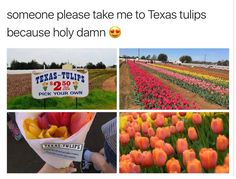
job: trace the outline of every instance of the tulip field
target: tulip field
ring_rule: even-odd
[[[128,64],[131,76],[134,82],[135,90],[135,102],[143,108],[146,109],[201,109],[201,103],[198,103],[192,99],[186,98],[185,95],[188,91],[196,95],[203,100],[210,104],[214,104],[222,108],[229,108],[229,83],[228,76],[227,72],[211,72],[211,70],[201,69],[199,68],[195,70],[191,69],[191,67],[184,67],[175,65],[157,64],[148,64],[129,60]],[[177,93],[171,88],[171,84],[176,85],[187,92]],[[168,81],[169,85],[163,83],[163,80]]]
[[[187,112],[165,112],[161,113],[157,112],[145,113],[146,112],[139,113],[133,112],[131,113],[120,113],[120,120],[119,133],[120,150],[119,169],[120,173],[229,173],[229,114],[221,112],[203,112],[199,113]]]

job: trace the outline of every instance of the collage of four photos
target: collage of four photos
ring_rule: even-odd
[[[38,49],[32,48],[8,48],[7,54],[7,173],[14,173],[226,173],[230,173],[229,158],[230,135],[229,128],[229,49],[203,48],[175,48],[123,48],[119,49],[107,48],[57,48]]]

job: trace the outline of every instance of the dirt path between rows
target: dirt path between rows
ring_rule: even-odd
[[[138,105],[134,104],[134,97],[132,93],[134,92],[134,88],[132,84],[131,83],[130,74],[129,69],[127,64],[123,63],[122,64],[120,68],[120,96],[120,109],[138,109],[142,108]]]
[[[187,100],[191,103],[196,102],[200,108],[201,109],[225,109],[225,108],[216,104],[213,104],[208,102],[200,96],[197,94],[180,87],[180,86],[174,84],[169,81],[159,77],[159,76],[155,74],[149,70],[147,70],[149,68],[139,65],[141,68],[148,71],[150,73],[154,75],[164,84],[170,88],[173,92],[173,93],[178,94],[176,93],[180,94]]]
[[[116,86],[115,79],[116,81],[116,76],[112,76],[114,77],[111,77],[107,79],[103,82],[102,88],[106,91],[109,91],[116,92]]]

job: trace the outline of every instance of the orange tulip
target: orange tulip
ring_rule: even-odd
[[[217,150],[221,151],[222,152],[223,152],[227,149],[229,145],[229,141],[227,137],[223,135],[218,135],[218,136],[216,140],[216,146]]]
[[[130,139],[130,138],[129,134],[123,131],[120,133],[120,137],[119,137],[121,145],[125,145],[129,143]]]
[[[175,134],[176,132],[176,127],[172,125],[171,124],[170,129],[171,134]]]
[[[146,113],[142,113],[141,116],[142,121],[146,121],[148,116],[147,115]]]
[[[163,148],[163,147],[165,143],[163,140],[159,139],[159,140],[155,142],[155,148]]]
[[[229,165],[229,153],[225,156],[224,161],[224,165],[230,166]]]
[[[137,119],[139,116],[140,115],[136,112],[133,112],[131,113],[134,119]]]
[[[156,112],[152,112],[150,115],[151,119],[154,120],[156,119],[157,113]]]
[[[126,161],[130,160],[129,161],[133,162],[132,158],[131,158],[130,154],[124,155],[124,154],[120,156],[119,160],[122,161],[126,160]]]
[[[140,126],[137,121],[133,121],[131,124],[131,125],[135,130],[136,132],[140,132]]]
[[[175,126],[178,121],[178,116],[176,115],[172,115],[172,125],[174,125]]]
[[[140,132],[136,132],[135,135],[135,137],[140,136],[141,136],[141,133]]]
[[[155,148],[155,144],[159,139],[159,138],[155,136],[151,136],[150,139],[150,144],[152,148]]]
[[[178,121],[176,124],[176,131],[179,132],[183,132],[184,130],[184,122],[182,121]]]
[[[127,118],[128,123],[129,122],[133,122],[134,120],[133,116],[132,115],[128,115]]]
[[[142,161],[141,166],[145,167],[149,167],[153,165],[153,161],[152,154],[150,151],[144,151],[142,154]]]
[[[176,149],[178,154],[183,154],[184,151],[188,149],[188,144],[186,138],[179,138],[178,140],[177,138],[176,145]]]
[[[162,148],[168,156],[174,154],[175,150],[174,152],[174,149],[171,144],[167,143],[164,143],[163,147],[162,145]]]
[[[183,162],[184,166],[187,166],[188,161],[190,161],[196,158],[196,154],[194,150],[192,149],[187,149],[189,150],[185,150],[183,153]]]
[[[142,150],[146,150],[149,146],[149,139],[146,137],[141,137],[137,136],[136,138],[135,136],[135,146],[140,149]]]
[[[213,133],[218,134],[222,133],[223,129],[223,122],[221,118],[217,118],[215,119],[213,118],[211,122],[211,128],[213,132]]]
[[[202,173],[202,168],[201,163],[198,159],[194,159],[187,162],[187,172],[190,173]]]
[[[188,130],[188,136],[191,141],[197,140],[198,138],[198,136],[196,131],[194,127],[189,127]]]
[[[215,168],[217,163],[218,157],[217,152],[211,148],[203,148],[199,151],[199,155],[201,163],[203,167],[204,168],[208,170],[209,169]]]
[[[159,126],[156,130],[156,136],[160,139],[165,140],[166,136],[166,133],[164,128],[160,127]]]
[[[159,167],[160,167],[164,166],[167,159],[167,155],[164,151],[163,149],[159,148],[155,148],[152,152],[153,160],[155,165]]]
[[[132,138],[135,136],[135,129],[132,127],[127,127],[126,131],[129,135],[131,139]]]
[[[120,173],[140,173],[141,171],[141,170],[140,166],[133,163],[134,162],[123,160],[125,161],[120,161],[119,168]]]
[[[165,138],[167,138],[171,136],[170,127],[166,126],[168,127],[164,127],[165,133]]]
[[[172,158],[168,160],[166,164],[167,172],[170,173],[180,173],[181,171],[181,169],[179,161],[174,158]]]
[[[165,120],[164,115],[160,114],[157,114],[156,119],[154,121],[154,125],[155,123],[156,127],[160,127],[164,126],[164,124]]]
[[[148,135],[149,137],[154,136],[155,136],[155,132],[153,128],[151,127],[149,128],[148,129]]]
[[[193,113],[192,116],[192,123],[196,125],[198,125],[202,123],[202,118],[200,114],[198,113]]]
[[[217,165],[215,169],[215,173],[229,173],[229,167],[226,165]]]
[[[151,127],[149,122],[147,121],[145,122],[143,122],[141,128],[142,128],[142,132],[145,134],[149,133],[148,132],[148,128],[150,128]]]
[[[130,156],[132,160],[135,164],[140,165],[142,163],[143,157],[143,156],[140,150],[133,150],[130,152]]]

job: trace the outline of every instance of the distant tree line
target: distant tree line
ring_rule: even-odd
[[[54,62],[50,63],[52,64],[47,64],[44,62],[41,64],[36,61],[37,60],[32,60],[29,62],[20,62],[16,60],[13,60],[8,68],[8,69],[15,70],[21,70],[38,69],[45,69],[43,68],[50,69],[61,69],[64,64],[66,64],[67,63],[62,63],[58,64]],[[80,68],[95,69],[106,69],[106,65],[104,63],[100,62],[94,65],[91,61],[84,66],[76,67]],[[116,65],[111,65],[113,66],[109,66],[109,68],[116,68]],[[73,65],[73,69],[74,68],[77,66]]]
[[[225,66],[229,66],[229,60],[222,60],[217,62],[201,61],[193,61],[191,56],[185,55],[184,55],[180,57],[179,60],[182,63],[190,63],[201,64],[216,65]],[[155,63],[157,61],[164,62],[162,63],[167,63],[168,61],[168,56],[166,54],[162,53],[158,55],[158,56],[154,54],[152,56],[150,55],[144,56],[144,55],[139,58],[141,59],[148,60],[150,64],[151,63]],[[121,58],[132,59],[136,59],[139,57],[137,56],[130,56],[125,55],[121,56]]]

